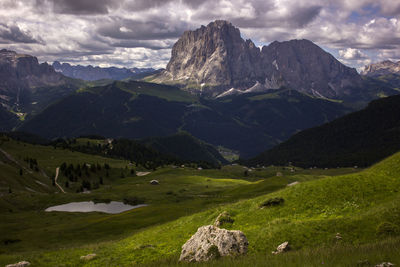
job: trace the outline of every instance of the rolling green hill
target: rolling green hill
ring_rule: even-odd
[[[318,127],[301,131],[286,141],[248,161],[248,164],[255,165],[255,164],[268,165],[272,164],[279,165],[285,165],[290,162],[295,166],[309,167],[316,166],[321,167],[356,166],[368,166],[400,150],[400,95],[397,95],[373,101],[364,109],[350,114]]]
[[[18,130],[34,133],[47,138],[76,137],[81,135],[98,134],[106,137],[117,138],[133,138],[137,139],[172,135],[183,130],[199,139],[216,146],[221,146],[240,152],[242,157],[247,158],[263,151],[285,140],[297,131],[327,122],[344,114],[350,110],[340,103],[311,97],[293,90],[284,89],[255,94],[248,94],[240,96],[231,96],[212,100],[199,98],[177,88],[169,86],[140,82],[116,82],[105,86],[85,88],[55,103],[36,116],[26,120]]]
[[[129,192],[136,187],[135,193],[150,199],[151,206],[117,215],[44,213],[36,209],[35,213],[29,213],[21,206],[14,215],[3,216],[2,227],[8,231],[7,238],[23,240],[0,248],[6,253],[0,254],[0,263],[5,264],[25,259],[39,266],[131,266],[135,264],[148,264],[152,266],[175,266],[182,246],[200,226],[213,223],[218,214],[227,210],[235,221],[224,228],[242,230],[249,240],[248,256],[218,260],[207,264],[211,266],[263,266],[267,262],[274,266],[320,266],[356,266],[361,262],[368,262],[373,265],[383,262],[399,263],[400,225],[400,195],[397,189],[400,185],[400,154],[398,153],[372,167],[357,173],[332,176],[311,176],[299,168],[295,174],[284,171],[281,177],[266,174],[279,169],[254,170],[248,179],[226,179],[237,175],[240,166],[232,166],[222,172],[210,171],[194,174],[192,170],[160,170],[145,179],[139,177],[136,181],[128,178],[113,186],[113,193],[102,188],[91,196],[79,196],[82,200],[99,196],[117,198],[123,192]],[[45,229],[39,227],[41,220],[47,220],[47,242],[59,242],[56,246],[64,244],[62,249],[53,249],[39,238]],[[283,241],[289,241],[293,248],[292,252],[276,256],[269,254]],[[44,201],[50,204],[74,199],[72,195],[59,195],[50,200],[46,197],[35,203],[30,203],[31,209]],[[11,218],[18,218],[35,230],[28,231],[18,227],[11,230]],[[274,197],[284,198],[284,203],[276,207],[261,208],[263,203]],[[27,195],[11,198],[3,198],[4,203],[21,204],[28,199]],[[156,225],[149,219],[159,215],[163,208],[163,217],[169,212],[172,216]],[[98,257],[88,262],[80,260],[80,256],[95,252]],[[103,235],[109,237],[112,232],[119,239],[102,239],[94,233],[101,229]],[[160,180],[160,186],[154,188],[145,182],[156,177]],[[180,213],[178,207],[184,207],[193,211]],[[284,185],[295,180],[301,183],[288,187]],[[213,196],[213,192],[222,197],[204,198],[199,195]],[[179,205],[173,206],[173,199],[181,199]],[[182,200],[195,192],[194,199]],[[181,193],[180,188],[189,188],[185,193]],[[143,223],[144,216],[148,216],[149,222]],[[335,239],[338,232],[343,239]],[[332,175],[339,170],[328,170]],[[87,225],[77,229],[79,223]],[[86,234],[77,238],[78,232]],[[193,206],[196,202],[204,207]],[[30,242],[23,241],[28,235]],[[260,179],[260,174],[266,175],[264,179]],[[146,228],[137,228],[139,223]],[[72,248],[70,241],[75,240]],[[68,225],[62,222],[68,219]],[[91,244],[95,240],[104,240]]]

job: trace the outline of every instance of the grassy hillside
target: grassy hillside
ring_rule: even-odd
[[[32,235],[29,243],[22,241],[15,244],[1,247],[0,263],[4,264],[26,259],[40,266],[58,266],[64,264],[72,266],[86,266],[78,257],[95,252],[99,257],[89,262],[87,266],[129,266],[135,263],[150,263],[157,260],[156,265],[175,265],[180,252],[180,248],[199,226],[213,223],[218,214],[225,210],[233,216],[234,222],[224,228],[243,230],[249,241],[249,255],[238,259],[230,259],[214,262],[215,265],[231,266],[252,264],[260,266],[270,259],[274,266],[284,263],[288,266],[304,266],[307,262],[314,266],[323,263],[329,266],[355,266],[359,260],[370,260],[372,265],[384,261],[399,263],[400,195],[397,189],[400,185],[400,152],[366,170],[357,173],[340,175],[341,169],[317,170],[333,176],[322,176],[308,175],[315,170],[298,170],[294,172],[281,168],[252,170],[245,177],[242,166],[231,166],[221,171],[209,170],[202,172],[186,169],[162,169],[145,178],[127,178],[122,180],[109,191],[102,189],[90,197],[99,196],[117,198],[123,192],[130,192],[149,199],[151,206],[117,215],[83,214],[36,213],[50,222],[47,239],[54,242],[57,238],[64,249],[52,250],[39,237],[39,233],[46,230],[35,225],[30,232],[38,235]],[[273,258],[269,253],[286,240],[292,244],[294,251]],[[259,208],[264,202],[276,196],[285,199],[283,205],[267,208]],[[18,233],[22,238],[26,233],[21,229],[15,232],[15,222],[12,229],[11,224],[6,228],[12,240],[12,233]],[[21,211],[19,220],[31,225],[31,221],[22,218],[32,218],[33,214]],[[59,203],[73,198],[67,194],[61,198],[55,197],[49,203]],[[154,178],[160,179],[160,187],[149,186],[147,181]],[[70,224],[53,225],[54,222],[68,219]],[[297,185],[289,187],[284,186],[292,181],[301,181]],[[339,242],[335,237],[337,232],[343,237]],[[76,232],[86,234],[80,238],[75,237]],[[284,176],[275,176],[276,171],[282,171]],[[101,229],[103,238],[94,234]],[[7,215],[6,222],[16,216]],[[91,244],[90,240],[104,241]],[[179,205],[171,204],[179,199]]]
[[[11,162],[3,157],[0,161],[0,181],[2,185],[0,195],[0,212],[2,220],[0,222],[0,264],[4,265],[25,258],[39,266],[54,266],[61,265],[61,261],[70,266],[81,265],[74,258],[66,259],[73,253],[83,253],[94,246],[103,249],[107,247],[114,249],[126,237],[138,234],[142,235],[148,231],[163,231],[171,227],[175,227],[170,236],[159,234],[160,240],[153,244],[158,247],[159,242],[164,243],[165,248],[156,253],[143,248],[139,249],[154,255],[142,255],[136,261],[144,261],[158,260],[158,254],[163,257],[176,250],[175,246],[180,246],[179,242],[188,236],[197,225],[204,222],[204,213],[189,217],[193,214],[204,211],[208,220],[223,207],[219,206],[280,190],[293,181],[304,182],[323,178],[327,176],[357,171],[352,169],[317,170],[308,170],[273,167],[262,169],[247,169],[242,166],[226,166],[219,170],[199,170],[191,168],[177,168],[173,166],[164,167],[144,176],[131,175],[130,169],[134,168],[137,173],[145,171],[126,161],[85,154],[51,146],[33,145],[11,140],[4,137],[1,144],[2,154],[11,156],[16,162]],[[124,201],[124,199],[140,199],[149,206],[114,215],[99,213],[81,213],[43,212],[47,207],[74,201]],[[103,167],[95,172],[89,171],[90,177],[83,175],[76,182],[71,180],[68,188],[64,186],[68,178],[61,171],[58,181],[67,193],[63,193],[52,184],[50,177],[64,162],[76,168],[77,164],[89,163],[93,166],[98,163]],[[99,174],[104,177],[103,183],[85,194],[75,192],[83,178],[93,182],[98,181]],[[35,171],[35,166],[31,167],[25,158],[36,159],[39,171]],[[157,179],[160,183],[159,187],[148,184],[151,179]],[[176,230],[185,231],[184,235],[175,240]],[[105,176],[104,163],[110,165],[109,176]],[[120,254],[123,265],[129,261],[125,254]],[[181,223],[185,223],[190,218],[186,229],[180,229]],[[50,260],[47,259],[47,255],[57,255]],[[174,221],[183,216],[183,222]],[[138,243],[151,242],[144,239]],[[283,176],[276,176],[277,172],[281,172]],[[174,239],[171,243],[164,238]],[[22,167],[23,174],[18,173]],[[164,256],[164,251],[170,251]],[[171,226],[163,225],[168,222]]]
[[[257,164],[268,165],[272,164],[281,165],[285,165],[290,162],[297,166],[308,167],[312,166],[327,167],[350,166],[368,166],[400,150],[400,95],[397,95],[373,101],[363,110],[350,114],[326,124],[315,128],[305,130],[296,134],[288,140],[265,152],[253,159],[247,162],[253,165]]]

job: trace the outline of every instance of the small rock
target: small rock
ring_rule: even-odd
[[[247,253],[248,243],[246,236],[241,231],[235,230],[230,231],[225,229],[221,229],[213,225],[201,226],[197,231],[182,247],[182,250],[179,261],[194,262],[206,261],[223,256],[233,256]]]
[[[159,185],[159,181],[157,180],[151,180],[150,183],[152,185]]]
[[[287,241],[281,244],[277,247],[276,251],[273,251],[272,254],[278,254],[289,251],[291,249],[289,244]]]
[[[226,211],[225,211],[220,214],[219,214],[214,223],[214,226],[219,227],[226,223],[233,223],[234,221],[231,217],[229,213]]]
[[[299,184],[299,183],[300,182],[296,181],[294,182],[293,182],[289,184],[287,184],[288,187],[293,186]]]
[[[383,263],[375,265],[375,267],[388,267],[395,266],[395,264],[388,262],[383,262]]]
[[[6,265],[6,267],[23,267],[31,265],[30,262],[26,261],[23,261],[13,264]]]
[[[341,240],[342,238],[341,234],[339,233],[337,233],[335,237],[336,240]]]
[[[94,254],[89,254],[85,256],[81,256],[80,259],[83,260],[88,261],[94,259],[97,255],[93,253]]]

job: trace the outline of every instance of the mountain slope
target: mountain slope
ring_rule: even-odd
[[[159,137],[147,139],[140,141],[147,145],[162,153],[170,155],[178,158],[182,160],[195,161],[203,161],[212,163],[216,164],[227,163],[227,162],[221,155],[213,146],[202,141],[194,137],[187,133],[180,133],[171,136],[163,137]]]
[[[132,82],[117,82],[106,86],[85,89],[73,94],[50,106],[36,116],[25,121],[18,130],[34,133],[47,138],[70,137],[92,134],[97,134],[108,137],[142,138],[172,135],[182,130],[188,132],[195,137],[216,146],[221,146],[241,152],[242,157],[251,157],[290,137],[294,133],[302,129],[312,127],[327,122],[344,114],[347,110],[343,105],[331,101],[310,97],[296,91],[287,89],[273,90],[269,92],[248,94],[244,96],[229,96],[212,100],[199,98],[177,88],[163,85],[132,81]]]
[[[240,31],[227,21],[217,20],[194,31],[186,31],[173,47],[170,60],[165,71],[153,77],[153,81],[157,82],[177,84],[197,93],[214,96],[221,94],[232,88],[241,90],[259,91],[264,91],[268,89],[277,89],[284,86],[319,97],[342,98],[353,93],[361,84],[361,78],[355,69],[347,67],[309,40],[294,40],[286,42],[274,42],[260,50],[251,40],[243,40],[240,35]]]
[[[396,95],[374,101],[369,104],[367,108],[350,114],[321,126],[303,131],[295,135],[288,140],[250,160],[248,163],[253,165],[256,164],[268,165],[272,164],[285,165],[290,162],[295,165],[307,167],[314,166],[324,167],[351,166],[368,166],[400,150],[400,95]]]

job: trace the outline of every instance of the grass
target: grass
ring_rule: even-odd
[[[234,165],[226,166],[219,170],[198,170],[187,168],[164,167],[146,176],[110,180],[110,184],[95,190],[90,194],[53,194],[25,192],[18,192],[2,196],[0,204],[1,212],[0,232],[3,239],[20,240],[10,244],[0,244],[0,265],[28,259],[35,266],[130,266],[135,264],[176,266],[181,247],[196,231],[198,227],[212,223],[221,212],[228,211],[234,221],[224,227],[243,231],[249,240],[249,251],[246,257],[221,259],[207,264],[211,266],[264,266],[266,261],[271,266],[315,266],[323,264],[327,266],[356,266],[358,261],[368,260],[371,265],[386,261],[399,264],[400,195],[397,189],[400,185],[400,154],[397,154],[368,169],[302,169],[291,167],[271,167],[245,170],[244,166]],[[119,200],[133,196],[144,199],[150,206],[115,215],[43,212],[44,208],[50,205],[80,200],[103,199]],[[294,250],[286,254],[274,256],[270,253],[283,241],[289,241]],[[280,205],[260,208],[261,204],[273,198],[281,198],[285,201]],[[22,144],[11,142],[1,145],[2,149],[19,152]],[[79,257],[95,252],[97,257],[89,262],[82,262]],[[49,148],[36,146],[35,151],[53,153]],[[153,179],[159,180],[160,186],[153,186],[148,183]],[[123,161],[115,161],[114,166],[124,167]],[[285,187],[293,181],[300,181],[296,186]],[[54,166],[56,160],[49,158],[47,164]],[[343,240],[336,240],[335,233],[340,233]],[[65,152],[56,156],[61,158],[69,155]],[[11,207],[17,207],[13,213],[7,210]],[[275,176],[280,171],[283,176]]]

